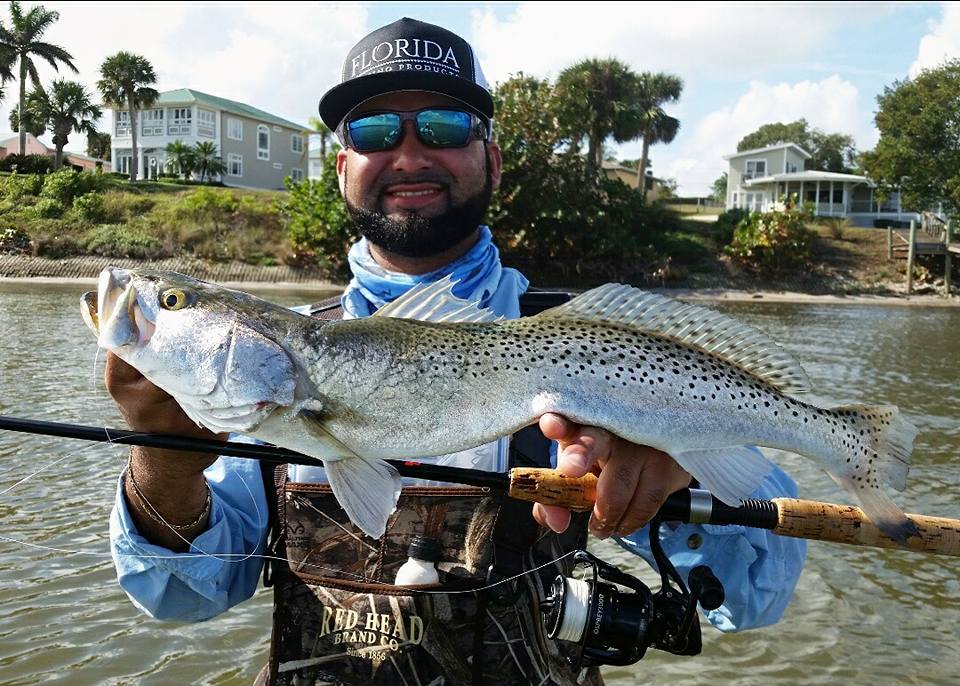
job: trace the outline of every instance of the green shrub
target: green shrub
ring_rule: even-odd
[[[811,233],[805,223],[811,219],[809,212],[798,210],[762,212],[755,212],[737,225],[732,241],[725,251],[747,267],[763,272],[772,273],[800,266],[808,260]]]
[[[71,169],[62,169],[46,176],[40,196],[58,201],[62,206],[69,206],[75,197],[94,191],[99,191],[102,186],[102,175],[88,172],[76,172]]]
[[[227,214],[235,212],[239,205],[239,200],[232,191],[217,191],[202,187],[180,198],[179,208],[190,214]]]
[[[836,240],[843,240],[844,230],[850,225],[848,219],[844,217],[823,217],[817,220],[827,228],[832,238]]]
[[[21,155],[14,153],[0,159],[0,171],[16,171],[22,174],[45,174],[51,171],[53,166],[53,161],[49,156],[36,154],[26,155]]]
[[[102,194],[103,204],[103,217],[100,221],[107,223],[122,223],[149,213],[157,203],[153,196],[131,193],[110,191]]]
[[[57,199],[51,198],[40,198],[32,208],[32,212],[36,217],[46,219],[61,217],[65,208]]]
[[[309,179],[296,184],[288,176],[284,182],[290,192],[286,198],[277,200],[276,206],[286,225],[295,251],[291,263],[303,266],[316,261],[316,254],[333,269],[338,276],[346,276],[346,255],[350,245],[357,238],[340,193],[335,169],[336,155],[330,154],[324,162],[323,172],[319,180]]]
[[[124,257],[148,259],[155,257],[161,245],[157,239],[140,229],[122,224],[102,224],[88,231],[82,239],[82,246],[90,253],[113,257]]]
[[[94,223],[103,221],[105,214],[104,194],[99,192],[89,192],[75,198],[72,207],[78,218],[85,222]]]
[[[44,184],[44,177],[36,174],[20,174],[14,172],[7,176],[0,178],[0,192],[6,200],[17,201],[28,195],[38,196]]]
[[[714,228],[718,246],[722,247],[730,244],[733,239],[735,230],[740,223],[750,215],[750,211],[742,208],[732,208],[720,214],[714,225]]]

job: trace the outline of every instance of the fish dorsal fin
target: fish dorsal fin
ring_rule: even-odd
[[[478,307],[479,301],[471,303],[454,295],[452,289],[456,282],[449,275],[440,280],[432,283],[421,283],[414,286],[403,295],[378,310],[374,316],[408,319],[435,322],[492,322],[501,319],[492,310]]]
[[[586,292],[559,306],[540,313],[537,317],[574,316],[617,323],[673,339],[683,344],[704,350],[742,369],[786,393],[799,393],[809,390],[809,381],[805,372],[796,360],[763,332],[721,313],[701,306],[683,303],[661,295],[644,291],[622,284],[607,284]]]

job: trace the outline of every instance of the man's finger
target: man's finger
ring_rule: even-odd
[[[614,533],[633,500],[639,481],[644,470],[644,459],[639,459],[634,450],[625,450],[622,444],[618,453],[613,456],[604,464],[597,483],[597,499],[591,519],[591,529],[597,537],[606,537]]]
[[[538,523],[549,528],[557,533],[561,533],[567,529],[570,523],[571,517],[570,511],[562,507],[545,505],[536,502],[533,507],[533,516]]]
[[[568,438],[568,434],[572,435],[577,425],[566,420],[563,416],[553,413],[548,413],[541,416],[539,423],[539,428],[546,438],[558,441]]]

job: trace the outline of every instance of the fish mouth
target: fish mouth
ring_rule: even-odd
[[[85,323],[95,335],[99,335],[98,297],[98,293],[94,291],[88,291],[81,298],[81,313]]]
[[[147,320],[138,304],[138,293],[134,283],[134,274],[128,270],[112,267],[108,267],[101,272],[96,293],[87,293],[82,297],[81,312],[85,321],[98,338],[98,344],[102,349],[113,350],[128,345],[148,340],[153,330],[153,324]]]

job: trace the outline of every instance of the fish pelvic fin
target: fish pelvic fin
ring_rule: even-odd
[[[847,427],[847,447],[840,463],[839,472],[830,471],[830,477],[853,496],[870,520],[887,535],[904,545],[907,538],[919,534],[915,524],[887,495],[882,488],[885,484],[899,491],[904,490],[911,461],[913,445],[918,429],[904,417],[896,406],[847,405],[832,408],[831,412],[841,415]]]
[[[571,317],[610,322],[667,338],[714,355],[786,393],[800,393],[809,390],[809,381],[805,372],[794,358],[763,332],[717,311],[697,305],[683,303],[664,296],[620,284],[612,283],[584,292],[566,303],[535,315],[540,318]]]
[[[397,470],[383,460],[354,456],[337,460],[324,460],[324,466],[330,486],[341,507],[345,510],[351,521],[367,535],[377,539],[384,535],[388,519],[395,510],[401,489],[401,480]]]
[[[744,446],[735,446],[716,449],[679,452],[670,454],[682,467],[699,481],[700,485],[726,504],[735,507],[740,505],[742,501],[752,497],[763,481],[774,470],[774,464],[755,448]]]

